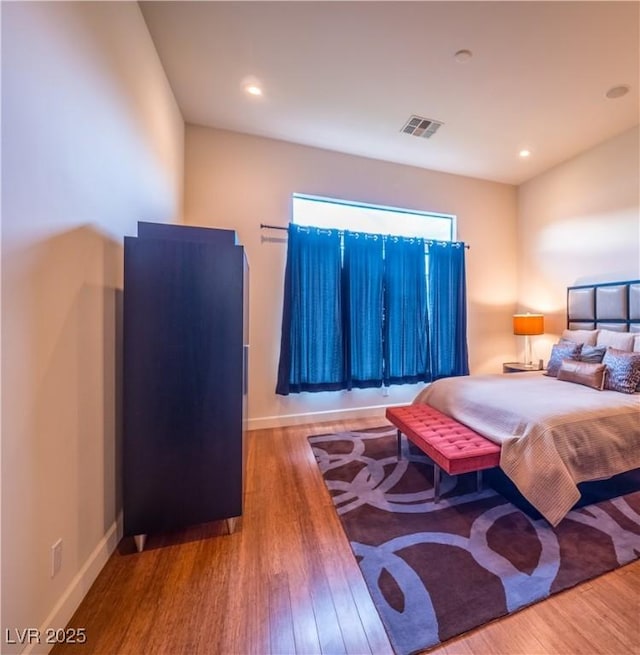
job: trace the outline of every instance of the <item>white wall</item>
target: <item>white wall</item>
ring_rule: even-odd
[[[566,287],[574,284],[635,279],[640,278],[640,128],[636,127],[601,144],[521,185],[518,189],[518,296],[521,309],[544,312],[547,338],[536,338],[539,356],[546,358],[552,343],[565,326]]]
[[[467,257],[470,362],[473,373],[501,371],[501,362],[512,359],[516,350],[510,323],[516,300],[516,190],[513,186],[446,174],[220,130],[187,125],[185,161],[185,221],[191,224],[235,229],[246,248],[250,266],[250,332],[249,405],[250,427],[257,427],[308,420],[307,414],[321,412],[349,411],[356,416],[362,408],[410,401],[417,392],[416,386],[393,386],[387,399],[376,389],[341,392],[278,396],[274,393],[279,352],[282,298],[286,243],[281,232],[259,230],[260,223],[285,225],[290,221],[291,195],[296,192],[455,214],[458,218],[458,237],[472,245]]]
[[[119,469],[119,399],[116,389],[119,367],[119,303],[122,285],[123,235],[135,233],[136,220],[179,221],[182,202],[184,124],[137,3],[61,3],[2,3],[2,629],[2,654],[20,651],[20,644],[6,644],[6,628],[17,642],[15,629],[64,626],[118,540],[116,521],[121,507]],[[60,537],[63,541],[62,569],[55,578],[50,578],[50,546]]]

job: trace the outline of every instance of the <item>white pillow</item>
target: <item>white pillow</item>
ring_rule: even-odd
[[[562,339],[585,345],[595,346],[596,344],[599,330],[581,330],[579,329],[575,330],[565,329],[562,334]]]
[[[640,352],[640,335],[636,335],[634,338],[634,343],[633,352]]]
[[[596,345],[603,346],[612,347],[616,349],[631,352],[634,347],[634,340],[635,336],[633,333],[625,332],[618,332],[604,329],[600,329],[598,334]]]

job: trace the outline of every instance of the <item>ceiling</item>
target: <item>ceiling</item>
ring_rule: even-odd
[[[497,181],[518,184],[639,123],[640,2],[176,2],[140,2],[142,11],[186,122],[254,134],[367,157]],[[445,123],[429,140],[400,132],[411,114]],[[248,95],[243,89],[243,79],[256,77],[264,89],[261,98]],[[629,94],[614,100],[606,98],[607,89],[622,84],[630,86]],[[474,54],[467,62],[458,62],[453,55],[463,48]],[[532,152],[527,160],[517,156],[524,147]]]

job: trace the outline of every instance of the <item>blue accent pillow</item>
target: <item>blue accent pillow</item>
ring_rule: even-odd
[[[562,363],[562,360],[567,359],[578,360],[584,345],[566,341],[562,341],[553,346],[551,354],[547,366],[546,375],[556,377]]]
[[[583,362],[594,363],[601,363],[606,352],[607,348],[606,346],[590,346],[585,344],[582,348],[581,352],[579,356],[579,360]]]
[[[607,367],[607,374],[605,382],[605,389],[627,393],[634,393],[640,384],[640,353],[630,352],[608,347],[602,362]]]

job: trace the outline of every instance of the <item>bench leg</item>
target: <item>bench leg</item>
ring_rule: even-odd
[[[483,479],[482,470],[478,470],[476,473],[476,491],[478,492],[482,491],[483,485]]]
[[[434,503],[438,503],[440,500],[440,490],[441,474],[441,470],[439,466],[434,463]]]
[[[399,428],[397,431],[397,458],[399,461],[402,457],[402,452],[401,454],[402,446],[402,433]]]

